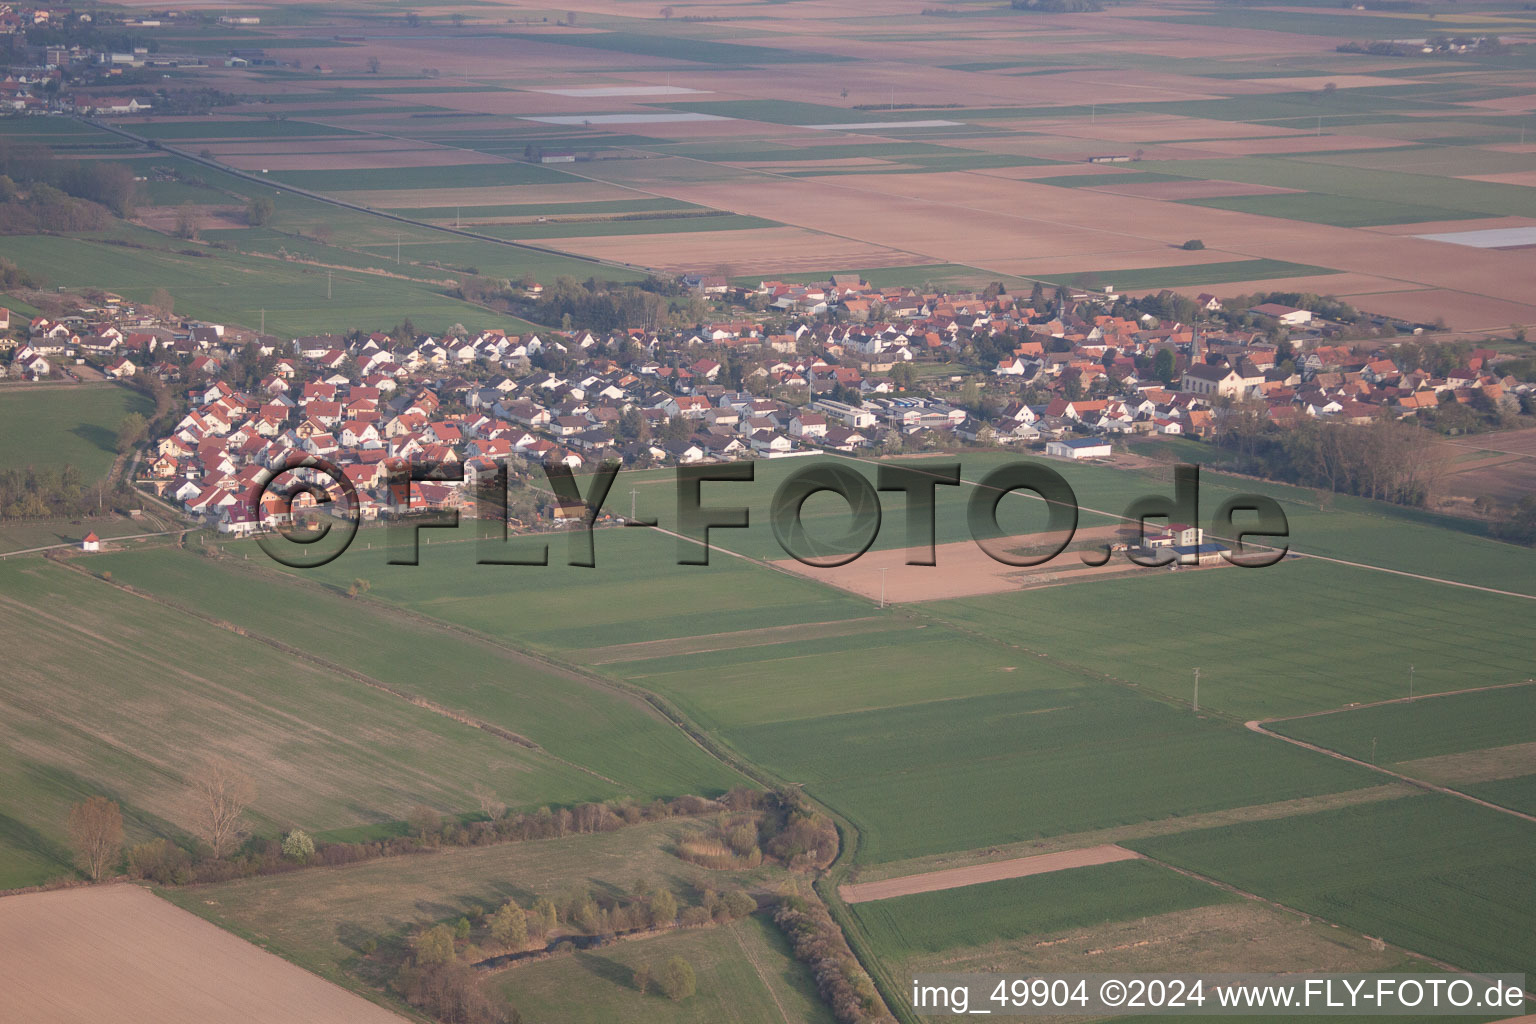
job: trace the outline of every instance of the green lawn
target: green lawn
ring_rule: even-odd
[[[1536,969],[1536,935],[1527,925],[1536,910],[1536,864],[1530,857],[1536,826],[1455,798],[1433,794],[1275,821],[1249,823],[1128,842],[1139,851],[1473,971],[1529,973]]]
[[[116,455],[116,433],[124,417],[133,411],[145,415],[153,410],[153,402],[140,394],[115,385],[90,385],[79,386],[55,385],[23,389],[0,385],[0,436],[7,440],[0,448],[0,469],[35,467],[57,468],[66,464],[76,467],[85,479],[93,482],[106,474]]]

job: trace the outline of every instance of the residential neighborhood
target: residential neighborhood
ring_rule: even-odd
[[[1019,298],[994,288],[986,294],[873,288],[856,275],[833,275],[825,284],[762,283],[719,292],[731,317],[679,331],[401,332],[279,337],[233,326],[164,318],[119,296],[65,316],[32,318],[9,333],[8,376],[37,381],[85,372],[185,395],[185,409],[139,465],[140,484],[226,532],[240,534],[272,526],[284,513],[275,495],[264,509],[249,505],[256,480],[298,452],[341,466],[369,519],[425,508],[457,508],[474,515],[473,488],[503,463],[581,468],[616,459],[636,468],[825,453],[897,453],[971,446],[1009,447],[1069,460],[1107,459],[1126,438],[1149,435],[1211,440],[1236,407],[1282,428],[1304,420],[1362,425],[1384,418],[1405,420],[1448,403],[1518,412],[1531,405],[1532,385],[1498,373],[1499,352],[1470,348],[1460,366],[1428,367],[1412,333],[1390,342],[1338,340],[1342,326],[1272,302],[1255,304],[1244,321],[1294,324],[1245,328],[1110,312],[1092,295]],[[463,481],[421,482],[392,492],[387,485],[391,459],[462,465]],[[521,510],[528,519],[555,517],[554,504],[543,499]],[[1202,319],[1221,307],[1213,296],[1199,297]],[[989,372],[980,372],[992,352],[1002,353]]]

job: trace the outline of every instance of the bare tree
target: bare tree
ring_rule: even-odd
[[[498,799],[493,792],[482,786],[476,786],[474,792],[482,812],[492,821],[498,821],[506,815],[508,809],[506,803]]]
[[[67,831],[81,867],[94,880],[100,880],[110,865],[116,860],[123,844],[123,830],[121,813],[117,803],[99,795],[72,806],[68,815]]]
[[[240,818],[248,805],[254,801],[257,791],[254,781],[233,763],[221,757],[208,757],[198,767],[191,779],[193,832],[209,844],[218,859],[233,852],[238,838]]]

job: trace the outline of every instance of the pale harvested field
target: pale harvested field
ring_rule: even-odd
[[[1134,197],[1163,200],[1167,201],[1219,197],[1295,193],[1302,190],[1218,180],[1192,180],[1188,181],[1153,182],[1116,185],[1086,186],[1096,190]]]
[[[224,229],[240,229],[248,226],[243,208],[234,206],[195,205],[190,207],[196,214],[200,230]],[[167,234],[174,234],[182,209],[181,207],[140,207],[133,219],[137,223]]]
[[[839,894],[846,903],[858,903],[928,892],[932,892],[997,881],[1140,858],[1139,854],[1112,844],[944,870],[865,883],[848,884],[839,887]]]
[[[245,941],[132,885],[115,885],[0,898],[0,983],[7,1019],[28,1024],[401,1024],[402,1018]]]
[[[1536,324],[1536,305],[1441,289],[1418,290],[1356,297],[1355,304],[1367,309],[1418,321],[1431,322],[1442,316],[1451,328],[1459,330],[1507,330],[1510,324]]]
[[[1395,764],[1395,769],[1403,774],[1445,785],[1508,779],[1536,773],[1536,741],[1499,747],[1424,758]]]
[[[877,245],[794,227],[775,227],[713,232],[692,232],[539,239],[539,244],[581,255],[675,272],[726,266],[734,273],[785,273],[918,264],[926,262],[918,256]]]
[[[790,558],[771,563],[776,567],[878,602],[883,592],[888,603],[901,604],[1008,592],[1029,587],[1072,583],[1103,575],[1157,571],[1133,565],[1118,553],[1104,566],[1085,567],[1078,551],[1070,550],[1036,567],[1014,567],[995,560],[972,541],[936,545],[934,552],[935,566],[907,565],[908,549],[902,548],[871,550],[849,564],[833,568],[812,567]],[[1092,540],[1119,541],[1121,527],[1112,525],[1078,529],[1073,543]],[[997,542],[1003,548],[1013,552],[1041,539],[1041,535],[1026,535]]]
[[[1195,285],[1184,287],[1180,291],[1209,292],[1221,296],[1250,294],[1275,291],[1308,293],[1346,297],[1364,294],[1374,295],[1387,292],[1419,290],[1420,286],[1411,282],[1394,281],[1363,274],[1340,273],[1339,274],[1243,281],[1218,284]]]
[[[1462,176],[1469,180],[1480,181],[1516,185],[1530,187],[1536,187],[1536,170],[1530,170],[1509,173],[1482,175],[1472,175]]]

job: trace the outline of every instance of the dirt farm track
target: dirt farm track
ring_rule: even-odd
[[[307,972],[133,885],[116,885],[20,895],[0,899],[0,983],[5,1019],[28,1024],[322,1024],[400,1024],[402,1018]]]

